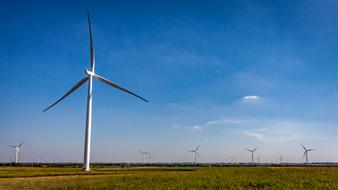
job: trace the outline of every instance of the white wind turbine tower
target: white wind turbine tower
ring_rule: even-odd
[[[146,156],[149,152],[150,151],[146,151],[146,152],[140,150],[139,152],[142,154],[143,158],[143,166],[145,164]]]
[[[308,149],[303,145],[301,143],[301,145],[304,150],[303,159],[305,156],[306,160],[306,163],[308,163],[308,152],[316,150],[312,148],[313,149]]]
[[[254,153],[257,149],[258,147],[255,148],[251,150],[252,149],[245,149],[250,152],[251,152],[251,162],[253,165],[254,161]]]
[[[89,171],[90,169],[90,157],[91,135],[92,113],[92,86],[93,78],[94,78],[110,86],[129,94],[139,98],[144,101],[149,102],[147,100],[128,90],[115,83],[114,83],[103,77],[98,75],[94,72],[95,68],[95,62],[93,42],[92,35],[91,25],[90,20],[89,13],[87,13],[89,26],[90,42],[90,66],[91,64],[90,70],[85,69],[85,73],[87,76],[79,81],[75,86],[74,86],[63,96],[50,106],[43,110],[44,112],[46,111],[61,101],[76,90],[81,86],[88,81],[88,90],[87,105],[86,122],[85,137],[84,156],[84,160],[83,167],[85,171]]]
[[[23,141],[18,145],[10,145],[10,147],[12,147],[16,149],[15,162],[16,163],[18,163],[19,157],[19,153],[24,141]]]
[[[194,150],[190,150],[189,152],[193,152],[194,154],[194,164],[196,164],[197,157],[197,155],[199,159],[200,157],[198,151],[198,150],[200,146],[199,144]]]

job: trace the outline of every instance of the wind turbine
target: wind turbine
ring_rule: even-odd
[[[281,165],[283,162],[283,155],[281,155],[278,157],[277,158],[280,162]]]
[[[149,152],[147,159],[150,163],[152,159],[153,158],[151,154]]]
[[[256,157],[257,161],[257,163],[260,163],[261,159],[261,156],[260,155]]]
[[[149,152],[150,151],[146,151],[146,152],[140,150],[140,152],[143,156],[143,166],[145,164],[145,160],[146,156]]]
[[[19,153],[24,141],[23,141],[18,145],[10,145],[10,147],[12,147],[16,149],[15,163],[18,163],[19,155]]]
[[[234,163],[235,157],[234,156],[230,156],[230,162],[233,163]]]
[[[37,156],[36,159],[36,163],[39,164],[40,164],[40,156]]]
[[[200,157],[198,151],[198,150],[200,146],[199,144],[194,150],[190,150],[189,152],[193,152],[194,154],[194,164],[196,164],[196,160],[197,158],[196,157],[197,155],[199,159]]]
[[[316,150],[314,149],[308,149],[303,145],[301,143],[301,145],[304,150],[303,158],[306,157],[306,163],[308,163],[308,152]]]
[[[53,155],[50,155],[49,158],[49,163],[53,163]]]
[[[113,165],[115,163],[118,163],[119,162],[119,158],[115,152],[112,158]]]
[[[79,81],[75,86],[74,86],[63,96],[50,106],[43,110],[44,112],[48,110],[55,105],[61,101],[80,87],[88,81],[88,92],[87,103],[86,122],[85,137],[84,156],[84,160],[83,167],[85,171],[89,171],[90,169],[90,157],[91,135],[92,113],[92,86],[93,78],[98,80],[110,86],[129,94],[134,96],[146,102],[148,102],[147,100],[132,92],[115,83],[114,83],[107,79],[99,75],[98,75],[94,72],[95,68],[95,62],[93,42],[91,24],[90,20],[89,13],[87,13],[88,19],[90,39],[90,70],[85,69],[85,73],[87,76]]]
[[[258,147],[255,148],[251,150],[252,149],[245,149],[250,152],[251,152],[251,162],[253,165],[254,161],[254,153],[257,149]]]

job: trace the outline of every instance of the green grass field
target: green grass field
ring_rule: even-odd
[[[213,167],[209,168],[195,167],[182,167],[168,168],[162,167],[140,168],[95,168],[90,172],[83,172],[78,168],[41,168],[19,167],[0,167],[0,189],[98,189],[338,189],[338,168],[300,167]]]

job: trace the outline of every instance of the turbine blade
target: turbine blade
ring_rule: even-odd
[[[302,146],[304,150],[306,150],[305,146],[302,144],[300,145]]]
[[[94,72],[95,66],[94,48],[93,45],[92,30],[91,25],[89,12],[87,12],[88,20],[89,27],[90,39],[90,59],[91,67],[91,71]]]
[[[199,159],[200,157],[200,156],[198,152],[196,152],[196,154],[198,157]]]
[[[314,151],[316,149],[309,149],[306,151]]]
[[[306,155],[307,151],[305,151],[303,155],[303,159]]]
[[[199,144],[195,150],[196,151],[199,149],[200,145]]]
[[[61,101],[73,92],[88,80],[88,77],[87,77],[85,78],[84,78],[81,80],[74,86],[63,96],[50,106],[42,111],[44,112],[46,111]]]
[[[253,152],[259,148],[257,147],[253,149],[252,152]]]
[[[108,85],[118,89],[134,96],[137,97],[146,102],[148,102],[147,100],[132,92],[127,90],[124,88],[112,82],[107,79],[96,74],[93,75],[93,76],[100,81]]]
[[[12,145],[8,145],[11,147],[16,148],[16,146]]]
[[[250,149],[246,149],[247,151],[252,152]]]
[[[24,141],[23,141],[18,145],[19,149],[23,144]]]

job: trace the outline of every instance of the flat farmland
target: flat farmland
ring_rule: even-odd
[[[338,189],[338,168],[332,167],[144,167],[122,168],[114,168],[110,167],[94,168],[89,172],[84,172],[79,168],[62,168],[14,167],[0,167],[0,189],[101,189]]]

